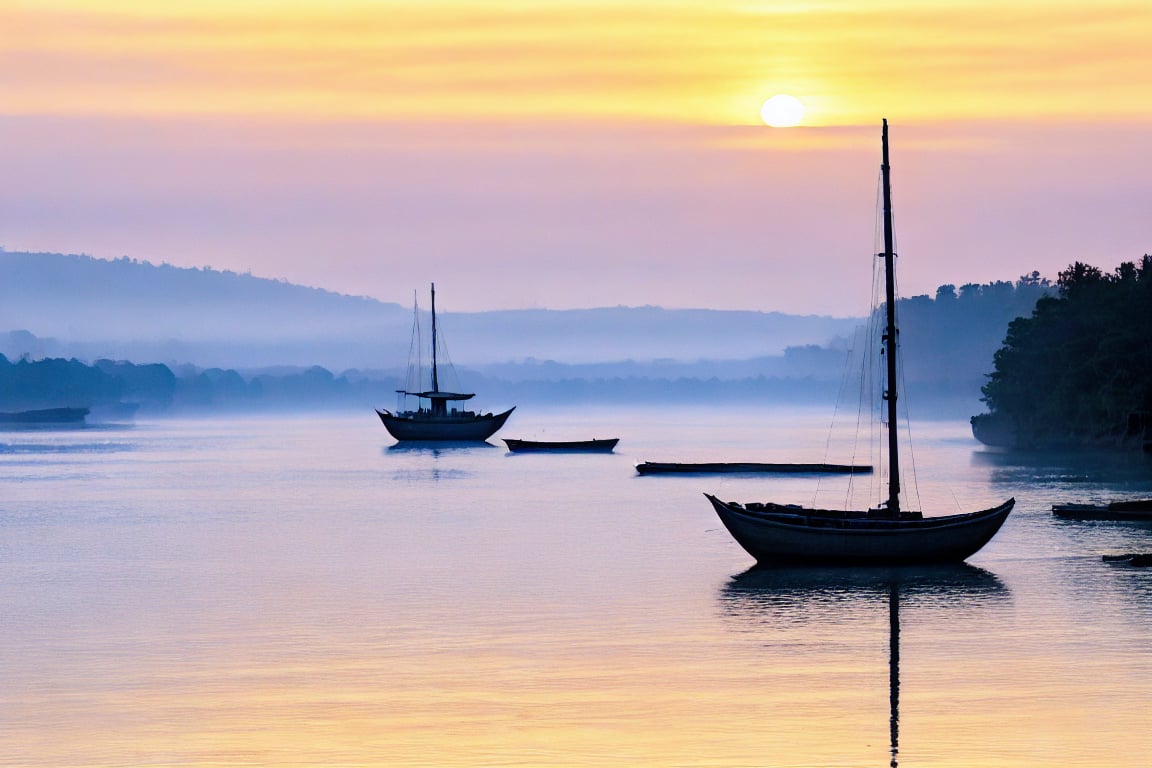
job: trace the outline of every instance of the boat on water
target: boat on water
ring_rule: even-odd
[[[706,474],[729,473],[770,474],[867,474],[873,471],[872,465],[854,465],[819,463],[770,463],[748,462],[716,462],[694,463],[662,462],[640,462],[634,466],[640,475],[661,474]]]
[[[618,442],[618,437],[608,439],[596,439],[577,441],[537,441],[518,439],[504,439],[509,451],[514,452],[609,452],[613,451]]]
[[[1075,520],[1130,521],[1141,521],[1152,520],[1152,499],[1138,499],[1132,500],[1113,502],[1105,504],[1091,504],[1075,503],[1057,504],[1052,506],[1053,515],[1062,519]]]
[[[73,425],[83,423],[89,413],[89,409],[85,407],[57,407],[52,408],[28,410],[12,412],[0,412],[0,425],[23,426],[56,425],[68,424]]]
[[[836,510],[807,508],[794,504],[725,502],[713,495],[705,494],[730,534],[761,565],[808,564],[855,565],[931,564],[963,561],[981,549],[997,533],[1016,503],[1012,498],[996,506],[980,511],[942,516],[924,516],[921,511],[905,510],[901,504],[897,401],[897,374],[898,332],[896,324],[895,262],[887,120],[882,127],[882,153],[881,172],[884,251],[876,256],[884,260],[885,307],[882,340],[886,383],[880,397],[886,406],[888,491],[887,499],[875,507],[863,510]]]
[[[431,285],[431,318],[432,328],[430,388],[426,390],[397,389],[400,398],[417,397],[417,407],[413,409],[398,408],[396,412],[376,408],[378,416],[389,433],[396,439],[402,441],[484,441],[502,427],[515,407],[498,414],[473,412],[456,405],[474,397],[474,393],[460,393],[440,390],[435,287]],[[413,367],[410,363],[409,379],[420,376],[420,367],[418,359]],[[413,330],[413,340],[419,340],[418,309]]]

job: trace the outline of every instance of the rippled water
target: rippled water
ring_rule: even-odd
[[[1152,570],[1101,562],[1101,554],[1152,550],[1152,525],[1057,522],[1049,512],[1054,502],[1152,495],[1152,462],[1146,457],[1013,457],[981,450],[962,423],[918,423],[914,455],[922,506],[929,515],[981,508],[1015,495],[1018,507],[995,540],[962,568],[758,571],[718,523],[702,491],[737,500],[828,501],[865,494],[868,481],[807,477],[639,477],[632,465],[641,460],[824,461],[828,424],[818,411],[649,410],[517,411],[501,436],[546,439],[621,437],[613,455],[510,455],[496,438],[487,446],[397,449],[372,414],[155,422],[120,429],[0,432],[0,766],[885,766],[893,759],[906,766],[1086,766],[1143,764],[1152,746],[1145,720],[1152,701]]]

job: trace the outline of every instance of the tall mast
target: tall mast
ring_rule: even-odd
[[[887,371],[887,387],[883,395],[887,403],[889,456],[889,496],[887,504],[888,513],[898,516],[900,509],[900,484],[898,451],[897,390],[897,361],[896,354],[898,330],[895,319],[895,296],[894,263],[896,255],[894,251],[887,120],[884,118],[882,136],[882,167],[884,249],[886,288],[886,324],[884,337]]]
[[[432,392],[439,392],[437,364],[437,332],[436,319],[435,296],[435,291],[434,282],[431,285],[431,306],[432,328]]]

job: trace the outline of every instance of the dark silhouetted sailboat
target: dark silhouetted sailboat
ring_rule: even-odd
[[[762,565],[785,564],[924,564],[962,561],[977,552],[996,534],[1014,506],[1014,499],[981,511],[943,516],[924,517],[921,512],[901,509],[897,415],[897,361],[898,333],[895,317],[894,235],[893,231],[887,120],[882,129],[882,179],[884,252],[878,255],[885,261],[885,322],[883,338],[887,385],[881,396],[887,405],[889,496],[879,507],[863,510],[812,509],[790,504],[725,502],[710,494],[705,494],[735,540]]]
[[[475,393],[461,393],[442,391],[440,387],[438,364],[437,324],[434,283],[431,288],[432,353],[430,389],[421,391],[397,390],[399,395],[417,397],[418,407],[414,410],[398,410],[395,414],[383,408],[376,411],[384,426],[393,437],[401,441],[484,441],[503,426],[515,407],[498,414],[478,413],[460,408],[455,404],[471,399]]]

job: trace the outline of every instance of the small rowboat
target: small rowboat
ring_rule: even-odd
[[[836,474],[871,473],[873,468],[869,465],[849,465],[818,463],[772,463],[738,462],[687,463],[665,462],[642,462],[635,465],[637,472],[642,475],[657,474],[681,474],[698,473],[702,474],[725,473],[763,473]]]
[[[618,438],[611,439],[596,439],[581,441],[537,441],[514,439],[504,439],[510,452],[611,452],[618,442]]]
[[[1053,515],[1063,519],[1076,520],[1102,520],[1111,521],[1152,520],[1152,499],[1137,499],[1139,500],[1121,501],[1098,505],[1070,503],[1066,504],[1057,504],[1052,506]]]

